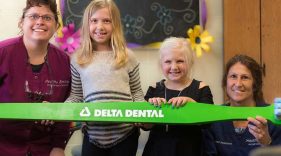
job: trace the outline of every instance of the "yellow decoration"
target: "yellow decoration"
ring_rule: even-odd
[[[201,27],[200,25],[196,25],[195,24],[194,29],[190,28],[188,29],[187,34],[190,37],[187,40],[190,42],[192,50],[194,50],[196,52],[196,56],[199,57],[203,56],[202,55],[202,48],[203,50],[203,51],[208,52],[210,51],[210,46],[207,44],[214,41],[214,39],[213,37],[209,35],[209,32],[205,30],[202,33],[201,31]]]
[[[160,47],[162,43],[163,42],[156,42],[149,44],[143,47],[155,48],[158,49],[156,48],[160,48]]]
[[[56,0],[57,5],[58,9],[58,15],[59,13],[58,18],[58,19],[60,26],[57,31],[57,37],[63,37],[62,31],[63,25],[62,16],[60,8],[61,8],[60,3],[61,5],[60,0]]]

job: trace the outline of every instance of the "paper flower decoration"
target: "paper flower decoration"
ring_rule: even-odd
[[[79,30],[75,32],[74,25],[73,23],[62,28],[62,37],[58,37],[55,39],[57,43],[58,43],[60,48],[66,52],[70,53],[71,55],[80,45],[80,32]]]
[[[192,28],[188,29],[187,34],[190,37],[187,40],[190,42],[192,50],[194,50],[196,52],[196,56],[199,57],[203,56],[202,55],[202,50],[206,52],[209,52],[210,50],[210,46],[207,44],[214,41],[214,39],[213,37],[209,35],[208,31],[204,30],[205,31],[201,32],[201,28],[200,25],[195,25],[193,30]]]

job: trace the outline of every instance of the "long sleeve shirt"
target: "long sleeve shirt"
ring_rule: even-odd
[[[0,77],[5,77],[0,88],[0,104],[4,102],[6,103],[15,102],[21,103],[22,102],[35,102],[28,96],[27,91],[34,92],[39,91],[45,94],[46,92],[45,101],[54,102],[63,102],[69,95],[71,79],[70,64],[69,57],[64,53],[49,43],[47,58],[48,63],[44,63],[40,72],[36,73],[32,72],[31,66],[28,62],[28,58],[27,51],[24,45],[22,37],[17,37],[0,42]],[[37,124],[33,121],[17,120],[0,120],[0,156],[25,156],[29,151],[34,156],[48,156],[53,147],[64,148],[69,135],[69,123],[65,122],[57,122],[49,128],[44,127],[43,125]]]
[[[79,66],[76,62],[76,57],[74,56],[71,62],[72,81],[71,94],[67,101],[68,102],[80,102],[78,101],[89,102],[95,104],[95,102],[105,102],[114,101],[118,102],[123,101],[144,101],[143,97],[143,93],[141,87],[139,71],[139,64],[136,59],[133,53],[130,50],[128,56],[128,62],[124,66],[120,68],[116,68],[113,66],[114,60],[114,56],[113,51],[102,51],[96,52],[95,50],[93,59],[91,63],[85,67]],[[89,141],[98,146],[102,148],[109,148],[115,145],[128,137],[133,131],[134,126],[132,124],[120,123],[106,123],[86,122],[85,135],[89,136]]]

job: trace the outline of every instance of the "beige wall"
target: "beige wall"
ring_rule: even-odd
[[[25,4],[25,0],[8,0],[10,1],[4,0],[0,0],[0,23],[0,40],[2,40],[8,37],[15,36],[19,33],[19,31],[18,27],[17,27],[20,16],[21,16],[22,10]]]

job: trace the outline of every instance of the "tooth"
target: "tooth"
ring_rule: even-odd
[[[40,29],[36,29],[33,31],[37,31],[42,32],[45,30]]]

